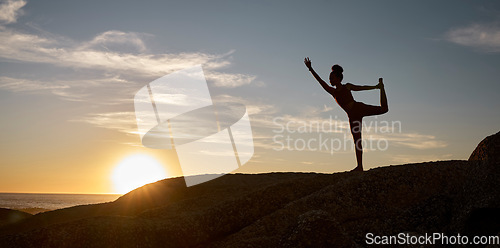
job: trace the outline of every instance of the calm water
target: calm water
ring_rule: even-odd
[[[0,208],[18,209],[35,208],[40,208],[52,210],[80,205],[109,202],[115,200],[122,195],[106,194],[42,194],[20,193],[0,193]]]

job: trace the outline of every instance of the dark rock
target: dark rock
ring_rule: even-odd
[[[421,202],[403,212],[403,213],[398,219],[401,221],[400,228],[405,228],[409,230],[413,230],[419,233],[436,233],[443,232],[447,226],[451,222],[452,214],[452,203],[453,199],[445,195],[437,195]]]
[[[333,247],[356,247],[355,243],[352,240],[345,232],[341,226],[328,212],[321,210],[312,210],[299,216],[295,224],[288,228],[289,229],[281,239],[280,243],[280,247],[314,247],[319,248],[326,247],[324,248]]]
[[[500,208],[479,208],[471,211],[468,217],[465,222],[465,231],[464,233],[471,237],[476,236],[482,235],[487,236],[494,235],[500,232]]]
[[[32,216],[31,214],[24,212],[16,210],[7,209],[3,208],[0,208],[0,226],[5,225],[13,224],[21,221],[27,218]]]
[[[453,219],[449,229],[460,233],[470,232],[470,221],[474,222],[475,216],[485,209],[500,209],[500,132],[487,137],[480,142],[472,153],[469,159],[469,166],[466,179],[462,185],[462,189],[457,193],[459,193],[455,198],[453,207],[456,211],[453,215]]]
[[[480,142],[476,148],[469,157],[469,161],[483,161],[492,164],[498,164],[500,161],[500,132],[495,134],[487,137]]]

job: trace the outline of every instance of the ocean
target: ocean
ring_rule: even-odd
[[[33,213],[48,210],[53,210],[75,206],[108,202],[114,201],[122,195],[115,194],[46,194],[24,193],[0,193],[0,208],[15,209]],[[32,209],[39,209],[35,211]]]

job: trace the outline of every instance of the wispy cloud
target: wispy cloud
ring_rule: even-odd
[[[231,55],[235,50],[222,54],[212,54],[200,52],[188,52],[155,54],[148,51],[144,38],[153,36],[148,34],[115,30],[106,31],[99,34],[87,41],[75,41],[65,37],[48,33],[37,27],[35,29],[36,33],[26,33],[0,24],[0,58],[14,61],[32,63],[42,63],[59,67],[72,68],[80,70],[91,70],[93,76],[98,73],[105,74],[118,74],[128,77],[147,79],[162,76],[169,73],[199,64],[202,64],[208,79],[213,82],[213,86],[231,88],[242,86],[255,82],[255,76],[238,73],[225,73],[215,70],[223,68],[231,64]],[[0,21],[7,23],[15,22],[26,2],[10,0],[0,5]],[[19,87],[23,85],[28,86],[26,82],[18,85],[16,90],[22,91]],[[31,85],[29,89],[35,90]],[[24,78],[19,81],[26,81]]]
[[[136,89],[130,82],[116,75],[104,75],[104,77],[97,78],[77,79],[63,79],[37,80],[0,76],[0,90],[7,90],[13,92],[28,94],[42,94],[49,93],[58,96],[63,100],[76,101],[98,102],[102,105],[119,104],[130,101],[130,97]]]
[[[421,134],[413,132],[410,133],[400,132],[380,133],[374,132],[369,132],[365,136],[369,136],[373,139],[376,140],[380,139],[384,139],[398,146],[407,147],[420,150],[431,149],[443,148],[449,146],[445,141],[439,140],[436,136],[430,135]]]
[[[400,145],[405,146],[416,149],[430,149],[443,148],[447,146],[447,143],[443,141],[437,139],[435,136],[431,135],[427,135],[416,133],[408,133],[404,134],[403,133],[396,135],[398,136],[391,139],[395,142],[395,143]]]
[[[254,145],[257,148],[267,148],[274,147],[269,144],[270,139],[268,126],[262,124],[268,122],[261,119],[269,119],[277,110],[274,105],[261,102],[251,101],[241,98],[228,95],[219,95],[214,98],[214,102],[217,104],[225,102],[237,102],[246,105],[250,118],[253,131]],[[86,123],[96,127],[103,128],[135,136],[139,133],[137,126],[135,112],[127,111],[119,111],[115,112],[110,112],[92,113],[72,119],[71,121],[76,122]],[[126,143],[129,145],[136,146],[140,146],[140,141],[138,138],[137,143],[132,142]]]
[[[237,97],[225,94],[221,94],[216,96],[213,98],[215,104],[222,103],[226,103],[235,102],[244,104],[249,114],[253,116],[258,115],[262,115],[269,116],[277,112],[278,110],[276,106],[277,105],[261,102],[263,101],[257,101],[256,99],[248,100],[250,99],[245,99],[241,97]]]
[[[96,45],[101,44],[111,44],[115,43],[117,36],[121,36],[121,45],[129,44],[141,50],[146,50],[136,34],[113,31],[114,35],[111,35],[107,32],[100,34],[90,41],[81,43],[76,46],[69,45],[57,40],[42,37],[32,34],[28,34],[5,28],[6,29],[0,30],[0,39],[3,41],[0,44],[0,57],[13,60],[25,62],[44,63],[60,67],[68,67],[72,68],[101,70],[117,72],[128,74],[140,74],[144,76],[158,76],[198,64],[203,64],[205,68],[213,69],[220,68],[229,64],[229,62],[223,58],[228,54],[217,55],[202,53],[188,53],[152,54],[119,52],[108,50],[100,50],[96,49]]]
[[[107,51],[118,51],[123,49],[130,50],[136,50],[139,52],[143,52],[147,50],[146,46],[141,36],[145,36],[143,34],[132,32],[124,32],[116,30],[110,30],[102,33],[93,38],[91,41],[83,43],[79,49],[81,50],[90,49],[94,49],[98,50],[101,48]]]
[[[22,1],[8,0],[0,4],[0,21],[7,23],[13,23],[17,21],[18,16],[22,13],[21,8],[26,5],[26,1],[20,0]]]
[[[92,113],[82,118],[73,120],[73,121],[84,122],[100,127],[115,130],[126,133],[137,133],[137,126],[134,112],[107,112],[103,113]],[[253,126],[255,119],[275,113],[276,109],[274,105],[256,102],[254,101],[251,102],[242,98],[225,95],[219,95],[214,98],[215,105],[225,102],[237,102],[246,105],[247,111],[251,117],[252,125]],[[266,126],[261,126],[257,124],[255,127],[268,127]]]
[[[84,117],[77,119],[71,120],[74,122],[82,122],[91,124],[97,127],[109,129],[129,134],[137,134],[138,131],[135,116],[135,112],[111,112],[107,113],[102,113],[90,114]]]
[[[219,69],[231,64],[227,56],[235,51],[231,51],[225,54],[189,53],[152,54],[144,53],[131,53],[106,50],[115,45],[125,47],[130,46],[140,51],[146,51],[147,49],[138,34],[115,31],[106,32],[98,35],[90,41],[74,45],[70,42],[64,42],[68,39],[60,40],[42,37],[37,35],[22,33],[5,28],[0,30],[0,57],[7,59],[24,62],[49,64],[59,67],[66,67],[78,69],[88,69],[92,71],[91,75],[98,74],[119,74],[131,78],[147,80],[198,64],[202,64],[206,72],[207,80],[213,81],[213,86],[218,87],[232,88],[250,84],[255,81],[255,76],[237,73],[235,74],[218,72],[214,69]]]
[[[56,84],[44,82],[36,80],[20,79],[16,78],[6,77],[0,76],[0,89],[3,89],[15,92],[30,92],[49,91],[57,89],[66,89],[70,87],[68,85],[60,84]]]
[[[297,115],[283,114],[279,114],[279,110],[276,106],[260,103],[252,107],[252,103],[247,103],[251,108],[253,107],[257,110],[251,119],[253,128],[257,131],[254,139],[256,146],[268,149],[276,148],[278,145],[274,143],[273,138],[276,135],[290,135],[296,138],[305,139],[318,139],[319,135],[323,135],[323,138],[344,139],[351,141],[351,135],[348,119],[327,114],[331,109],[325,106],[323,108],[308,106],[304,106],[305,111],[299,111]],[[401,122],[397,121],[389,122],[384,120],[380,121],[375,120],[367,121],[363,121],[363,139],[369,142],[387,141],[390,147],[401,147],[413,150],[429,150],[447,147],[448,143],[433,135],[424,134],[412,131],[404,131],[401,127]],[[323,151],[327,153],[332,153],[329,151]]]
[[[249,84],[253,82],[256,78],[256,76],[247,75],[243,74],[233,74],[223,73],[212,71],[208,71],[210,72],[205,73],[207,80],[214,80],[214,86],[219,87],[233,88]],[[262,86],[261,82],[260,84],[259,82],[258,86]]]
[[[477,23],[466,26],[454,28],[446,32],[444,36],[446,40],[461,45],[475,48],[490,52],[500,52],[500,23],[483,23],[481,24]]]

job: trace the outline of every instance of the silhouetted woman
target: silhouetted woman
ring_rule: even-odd
[[[334,87],[330,87],[326,82],[321,79],[317,73],[313,70],[310,59],[307,57],[304,61],[305,64],[315,78],[327,92],[331,94],[339,105],[348,115],[351,132],[353,137],[356,151],[357,167],[351,171],[363,171],[362,158],[362,118],[366,116],[379,115],[388,112],[388,106],[382,77],[379,79],[379,83],[374,86],[360,86],[349,83],[345,84],[341,84],[343,77],[343,68],[337,64],[333,66],[329,78],[330,84]],[[380,89],[380,106],[376,106],[368,105],[364,103],[355,101],[352,95],[351,91],[373,90],[371,89]]]

